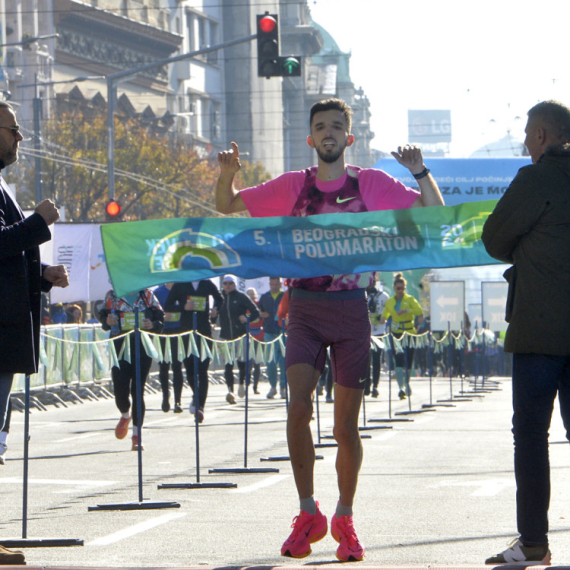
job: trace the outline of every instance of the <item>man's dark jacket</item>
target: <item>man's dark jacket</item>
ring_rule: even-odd
[[[260,297],[258,307],[260,311],[269,313],[269,316],[263,320],[263,330],[271,334],[280,334],[282,330],[277,321],[277,311],[284,294],[281,290],[275,299],[269,290]]]
[[[570,146],[549,148],[536,164],[522,167],[484,225],[482,239],[489,254],[494,258],[514,265],[504,274],[509,283],[507,307],[507,319],[509,323],[505,343],[505,351],[515,353],[532,353],[556,355],[570,355]]]
[[[245,334],[247,328],[246,323],[241,323],[238,316],[242,315],[247,316],[248,312],[250,316],[250,321],[255,321],[259,316],[259,312],[256,306],[247,295],[236,290],[227,295],[224,292],[224,301],[221,307],[219,315],[221,328],[220,335],[221,339],[230,340],[235,339]]]
[[[51,239],[51,233],[44,219],[37,213],[25,219],[21,209],[13,198],[4,180],[0,176],[0,290],[2,294],[2,301],[0,305],[0,373],[36,373],[38,364],[41,306],[41,291],[49,291],[52,285],[41,277],[44,267],[40,261],[39,245]]]

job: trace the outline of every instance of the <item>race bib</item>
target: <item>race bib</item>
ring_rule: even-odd
[[[189,296],[188,295],[187,300],[192,301],[194,302],[194,306],[193,310],[196,311],[200,311],[202,312],[206,310],[206,304],[207,298],[202,296]]]
[[[134,330],[135,326],[135,312],[122,312],[121,315],[121,330],[124,331]],[[144,317],[144,313],[139,312],[139,329],[142,329],[142,322]]]

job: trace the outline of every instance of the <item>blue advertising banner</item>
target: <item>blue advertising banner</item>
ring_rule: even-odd
[[[464,159],[442,158],[424,158],[424,162],[439,185],[446,205],[451,206],[468,202],[491,200],[499,200],[521,167],[531,164],[531,158],[527,158],[482,158]],[[386,158],[378,161],[373,167],[386,172],[410,187],[417,188],[417,182],[408,170],[402,166],[394,158]]]

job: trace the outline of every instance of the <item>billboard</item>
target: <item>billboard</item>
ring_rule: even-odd
[[[451,115],[450,110],[408,110],[408,139],[410,142],[426,144],[439,143],[448,143],[452,141],[451,120]]]

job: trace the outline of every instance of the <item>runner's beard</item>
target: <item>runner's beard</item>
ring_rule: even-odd
[[[346,147],[346,143],[337,147],[332,153],[328,153],[324,152],[321,148],[316,148],[317,154],[321,161],[328,163],[333,163],[337,161],[343,154]]]

